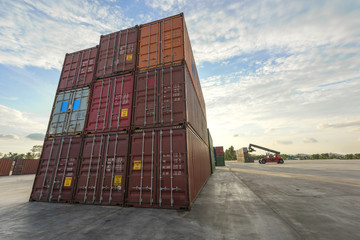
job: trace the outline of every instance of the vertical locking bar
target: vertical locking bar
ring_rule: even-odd
[[[171,170],[170,175],[171,187],[170,185],[171,193],[171,206],[173,206],[173,141],[172,137],[173,131],[174,130],[170,129],[170,162]]]
[[[46,179],[48,172],[50,162],[52,153],[55,140],[54,138],[52,141],[52,143],[49,156],[46,169],[44,178],[40,194],[39,199],[40,201],[41,199],[43,194],[43,190],[45,186],[46,180]]]
[[[173,123],[173,68],[174,67],[170,66],[170,89],[171,87],[170,91],[171,89],[170,93],[171,91],[170,100],[170,104],[171,110],[170,108],[171,116],[171,123]]]
[[[115,95],[116,91],[117,79],[117,77],[115,77],[113,87],[113,91],[111,99],[112,99],[111,106],[111,111],[109,113],[111,117],[110,118],[109,129],[112,129],[112,121],[114,113],[113,113],[115,101],[116,99]]]
[[[84,85],[86,83],[86,79],[89,65],[90,63],[90,58],[92,49],[93,48],[89,49],[89,54],[88,52],[89,55],[88,56],[87,63],[85,71],[84,80]]]
[[[157,87],[157,70],[155,69],[154,85],[154,94],[153,98],[154,96],[153,111],[154,111],[153,114],[153,124],[157,123],[156,122],[156,103]]]
[[[90,175],[92,164],[93,154],[94,150],[95,140],[96,138],[94,134],[93,138],[91,152],[90,156],[90,160],[88,170],[86,185],[84,197],[84,203],[86,202],[87,198],[88,187],[89,183]],[[96,185],[96,182],[93,184]]]
[[[128,37],[129,29],[127,29],[126,32],[125,48],[125,50],[123,62],[123,71],[125,71],[126,63],[126,59],[128,44]]]
[[[155,155],[154,148],[154,140],[155,132],[156,131],[152,130],[152,148],[151,165],[151,186],[150,188],[151,192],[150,197],[150,205],[152,205],[153,201],[153,178],[154,162],[154,153]]]
[[[115,60],[116,58],[116,63],[115,68],[116,66],[115,72],[119,71],[118,70],[119,56],[119,55],[121,48],[121,41],[122,31],[119,31],[119,39],[116,50],[116,56]]]
[[[105,156],[103,162],[103,171],[101,187],[100,199],[100,203],[102,202],[103,198],[104,181],[106,172],[106,169],[108,157],[108,152],[110,135],[107,135],[107,139],[105,152]]]
[[[102,146],[103,142],[103,135],[101,135],[100,148],[99,146],[98,161],[96,171],[95,185],[93,195],[92,203],[96,202],[95,201],[96,195],[96,189],[97,191],[96,187],[98,183],[99,166],[101,161]]]
[[[102,101],[102,95],[104,84],[104,80],[102,80],[100,95],[99,102],[98,110],[97,114],[95,127],[95,131],[97,131],[98,127],[98,123],[100,112]],[[104,123],[105,125],[105,122]]]
[[[161,71],[161,123],[163,123],[163,118],[164,102],[164,68],[162,68]]]
[[[116,43],[117,35],[116,33],[112,34],[115,35],[114,43],[114,47],[112,56],[111,69],[111,75],[114,71],[114,67],[113,69],[114,65],[115,57]]]
[[[151,36],[151,24],[149,24],[149,35],[148,39],[149,37],[148,42],[148,59],[147,63],[148,61],[147,67],[151,66],[150,65],[150,48],[151,40],[150,42]]]
[[[162,46],[162,50],[163,48],[162,53],[162,64],[166,63],[165,62],[165,20],[163,20],[162,33],[162,39],[163,37]]]
[[[121,116],[122,102],[123,95],[124,81],[124,76],[122,76],[121,91],[120,97],[119,110],[118,116],[117,127],[118,129],[120,126],[120,120]]]
[[[146,72],[146,82],[145,95],[144,112],[144,126],[146,126],[147,122],[146,123],[147,108],[147,103],[148,87],[148,69]]]
[[[161,206],[162,202],[162,142],[163,132],[164,131],[160,130],[160,152],[159,150],[160,154],[159,161],[160,161],[159,166],[160,164],[159,171],[160,178],[159,183],[159,206]]]
[[[106,105],[104,115],[104,122],[102,131],[103,130],[106,128],[106,121],[108,109],[108,107],[110,96],[110,92],[111,78],[109,78],[108,81],[109,82],[108,87],[107,95],[106,100]]]
[[[71,70],[71,68],[73,60],[74,54],[72,54],[71,57],[70,65],[69,66],[69,70],[67,75],[65,89],[68,87],[68,83],[69,77]]]
[[[156,46],[156,50],[155,65],[158,65],[159,63],[159,48],[158,50],[161,38],[160,40],[159,37],[160,39],[159,34],[159,22],[155,23],[157,24],[156,29],[157,27],[156,38],[156,42],[155,40]]]
[[[55,159],[56,165],[55,172],[52,174],[54,175],[52,181],[52,185],[50,193],[50,198],[48,195],[49,202],[51,202],[53,195],[53,191],[55,184],[57,175],[58,167],[60,162],[62,150],[64,140],[64,136],[61,140],[61,146],[60,144],[59,154],[57,159]]]
[[[173,63],[173,19],[171,16],[171,63]]]
[[[110,44],[111,34],[109,34],[107,46],[105,60],[105,62],[103,70],[103,76],[105,76],[106,72],[107,63],[108,57],[109,46]]]
[[[144,165],[143,167],[144,159],[144,153],[145,137],[145,131],[143,131],[142,145],[142,149],[141,166],[141,171],[140,186],[140,190],[139,203],[141,206],[142,202],[142,197],[143,181],[143,171]]]
[[[66,174],[66,172],[69,156],[71,146],[72,142],[72,136],[69,141],[69,145],[66,157],[65,164],[63,172],[63,175],[59,191],[58,198],[58,202],[60,201],[61,197],[62,190]]]
[[[109,200],[109,204],[111,203],[112,199],[112,192],[114,181],[113,182],[114,177],[114,174],[116,162],[116,152],[117,148],[118,134],[116,134],[115,142],[114,147],[113,161],[112,170],[111,180],[110,189]]]
[[[80,64],[79,68],[77,69],[78,73],[76,79],[72,80],[74,81],[74,80],[77,82],[73,83],[73,86],[78,86],[78,82],[80,77],[81,69],[83,60],[84,54],[85,51],[82,51],[81,54],[81,58],[79,62]],[[80,53],[79,54],[80,56]]]

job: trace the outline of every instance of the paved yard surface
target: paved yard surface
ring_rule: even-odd
[[[225,167],[218,167],[209,180],[190,211],[182,211],[155,209],[128,208],[31,202],[27,202],[31,191],[34,175],[0,177],[0,239],[116,239],[277,239],[360,239],[360,161],[320,160],[322,161],[285,161],[284,165],[270,164],[261,165],[257,163],[244,164],[235,162],[227,162]]]

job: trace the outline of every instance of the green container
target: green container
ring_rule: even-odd
[[[208,133],[209,150],[210,162],[211,169],[211,173],[213,173],[215,169],[215,157],[213,149],[213,142],[209,129],[207,129]]]
[[[216,166],[225,166],[224,156],[216,156]]]

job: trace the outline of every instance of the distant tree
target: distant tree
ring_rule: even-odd
[[[225,150],[224,157],[225,160],[236,160],[236,154],[233,146],[232,145],[229,149]]]
[[[320,159],[320,154],[312,154],[311,157],[311,159]]]
[[[33,156],[32,158],[39,158],[41,154],[42,150],[42,145],[34,145],[30,151],[31,151]]]
[[[329,159],[329,154],[327,153],[323,153],[320,155],[320,159]]]
[[[352,154],[346,154],[345,157],[345,159],[354,159],[354,155]]]
[[[360,153],[355,153],[354,155],[354,159],[360,159]]]
[[[1,159],[4,154],[0,152],[0,157]]]

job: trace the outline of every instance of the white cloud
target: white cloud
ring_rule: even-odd
[[[305,143],[317,143],[318,141],[314,138],[304,138],[303,141]]]
[[[326,129],[333,128],[331,129],[341,128],[356,127],[360,127],[360,119],[359,121],[355,121],[347,122],[349,121],[344,122],[332,123],[323,123],[318,125],[317,128],[320,129]]]
[[[0,141],[5,140],[19,140],[20,138],[18,136],[11,134],[8,135],[0,134]]]
[[[282,145],[289,145],[294,143],[290,140],[277,140],[276,143]]]
[[[67,0],[53,1],[37,1],[27,0],[24,2],[19,2],[13,1],[0,3],[0,30],[2,33],[0,36],[0,63],[9,65],[24,66],[28,65],[40,67],[48,69],[53,68],[61,69],[65,53],[76,51],[91,47],[97,45],[101,34],[110,32],[132,26],[134,21],[124,15],[120,7],[107,5],[103,5],[99,2],[87,1],[80,2]]]
[[[177,10],[183,8],[186,4],[186,0],[154,0],[150,1],[145,1],[146,5],[147,5],[155,9],[160,9],[163,11],[172,11]]]

